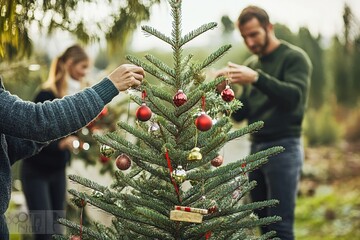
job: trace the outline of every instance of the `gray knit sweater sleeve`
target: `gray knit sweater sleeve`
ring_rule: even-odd
[[[105,77],[101,82],[74,95],[68,96],[61,99],[37,104],[27,101],[22,100],[16,96],[12,95],[7,91],[0,87],[0,101],[1,105],[0,118],[0,133],[19,138],[28,139],[39,142],[44,142],[56,139],[69,134],[81,128],[97,116],[106,104],[112,100],[119,92],[110,80]]]

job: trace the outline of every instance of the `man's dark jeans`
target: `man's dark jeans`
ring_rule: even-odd
[[[252,143],[251,148],[251,153],[255,153],[262,150],[275,146],[283,146],[285,151],[269,158],[269,162],[263,165],[259,168],[249,173],[249,181],[256,180],[258,185],[251,191],[251,198],[253,202],[275,199],[279,200],[279,204],[274,207],[266,208],[255,211],[255,212],[260,218],[275,215],[282,217],[282,221],[271,224],[271,225],[262,227],[261,232],[263,233],[274,230],[277,232],[277,237],[283,240],[294,240],[294,234],[293,230],[294,220],[295,203],[297,194],[297,188],[300,176],[304,156],[303,151],[303,147],[299,138],[285,138],[277,141],[258,143]]]

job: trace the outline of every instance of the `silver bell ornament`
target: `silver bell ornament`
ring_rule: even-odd
[[[187,175],[185,170],[183,169],[181,165],[180,165],[175,169],[173,170],[171,176],[172,174],[172,177],[176,182],[181,184],[182,183],[186,180]]]

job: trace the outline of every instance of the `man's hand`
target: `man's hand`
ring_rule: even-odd
[[[258,77],[258,72],[248,67],[243,65],[239,65],[231,62],[228,63],[228,68],[226,69],[228,72],[231,84],[232,83],[236,83],[242,85],[252,84],[253,83],[257,81]]]
[[[130,88],[134,88],[138,87],[141,83],[145,75],[144,69],[140,67],[132,64],[125,64],[121,65],[112,72],[108,77],[119,91],[124,91]]]

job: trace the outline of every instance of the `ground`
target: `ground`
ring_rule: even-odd
[[[298,240],[317,240],[323,239],[330,240],[334,239],[339,240],[347,240],[360,239],[360,144],[345,144],[335,147],[326,147],[306,148],[305,153],[305,160],[296,211],[296,235]]]

